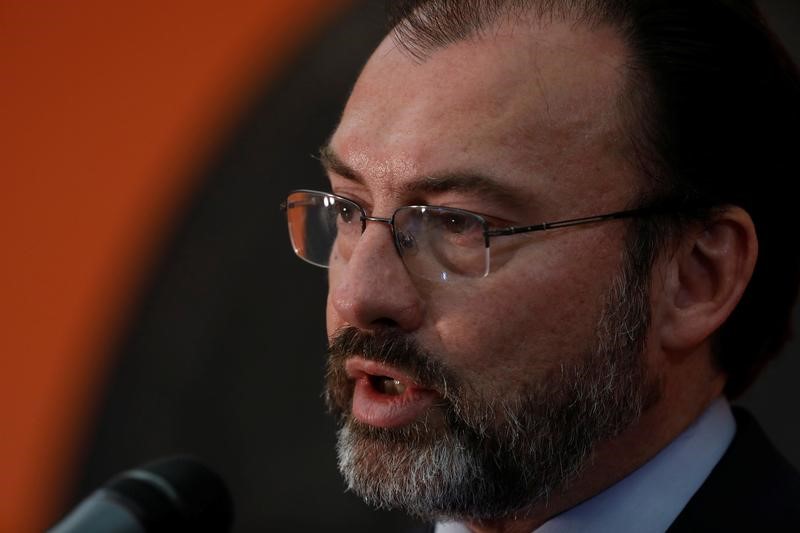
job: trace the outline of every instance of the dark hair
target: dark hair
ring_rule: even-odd
[[[795,218],[789,214],[797,201],[791,193],[800,174],[798,147],[800,127],[800,75],[787,53],[769,28],[752,0],[397,0],[389,3],[390,24],[396,40],[419,60],[438,48],[476,35],[500,18],[529,11],[539,18],[557,18],[589,24],[609,24],[619,29],[631,52],[628,85],[622,104],[639,167],[647,178],[645,195],[651,198],[679,198],[691,205],[721,206],[735,205],[747,210],[754,222],[759,241],[759,256],[753,276],[739,305],[713,338],[717,365],[727,374],[726,396],[737,397],[749,386],[767,362],[775,357],[790,335],[792,313],[800,279],[800,244],[794,230]],[[674,216],[638,221],[629,246],[635,264],[648,272],[663,246],[686,226],[686,216]],[[689,221],[700,222],[714,216],[714,208],[695,212]]]

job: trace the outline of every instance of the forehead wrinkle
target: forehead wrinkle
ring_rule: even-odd
[[[319,159],[326,171],[337,175],[343,178],[368,187],[367,178],[390,189],[395,189],[395,176],[413,174],[414,165],[398,157],[387,161],[377,161],[370,158],[366,153],[357,151],[349,156],[350,162],[346,162],[344,157],[339,155],[331,144],[327,144],[319,150]]]
[[[418,196],[422,194],[437,194],[449,192],[463,193],[483,197],[494,203],[507,206],[513,209],[518,209],[529,206],[531,202],[528,192],[516,186],[503,183],[499,180],[474,171],[457,171],[436,173],[412,179],[396,186],[397,192],[405,196]],[[366,185],[364,178],[355,170],[342,160],[330,145],[324,145],[319,152],[319,159],[326,169],[346,179]],[[389,182],[395,181],[389,178]]]

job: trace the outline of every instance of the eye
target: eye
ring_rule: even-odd
[[[461,234],[467,231],[470,231],[474,225],[474,220],[470,217],[457,213],[447,212],[441,214],[439,222],[443,229],[452,234]]]
[[[480,218],[469,213],[442,209],[437,212],[429,212],[429,227],[442,241],[462,247],[470,247],[478,245],[483,242],[483,226]]]
[[[333,207],[335,213],[337,218],[338,219],[345,223],[349,223],[353,220],[355,210],[349,205],[337,202]]]

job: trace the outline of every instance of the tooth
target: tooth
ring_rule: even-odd
[[[382,384],[384,393],[392,395],[399,395],[403,394],[406,388],[399,380],[385,379]]]
[[[401,381],[385,376],[371,376],[369,379],[374,389],[383,394],[390,395],[401,395],[406,391],[406,386]]]

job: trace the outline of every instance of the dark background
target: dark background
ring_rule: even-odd
[[[373,511],[344,490],[335,467],[335,424],[325,413],[321,394],[325,344],[324,325],[325,272],[298,261],[290,251],[284,219],[278,207],[286,192],[295,187],[324,188],[326,183],[313,154],[332,131],[358,71],[384,32],[381,2],[361,2],[330,26],[287,68],[281,81],[268,83],[198,181],[200,185],[168,243],[112,355],[116,362],[83,459],[82,477],[76,484],[73,500],[79,499],[117,472],[156,457],[185,451],[201,456],[227,479],[237,505],[237,532],[274,531],[401,531],[411,523],[400,514]],[[739,403],[751,408],[779,448],[800,467],[800,434],[793,413],[800,403],[795,380],[800,373],[800,344],[796,339]],[[761,2],[771,23],[796,58],[800,57],[800,7],[793,0]]]

